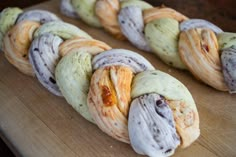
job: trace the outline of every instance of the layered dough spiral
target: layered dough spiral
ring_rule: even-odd
[[[167,64],[174,67],[185,70],[189,70],[197,79],[218,90],[223,91],[228,91],[231,93],[236,93],[236,84],[234,81],[236,78],[234,74],[235,67],[230,67],[227,65],[234,65],[224,56],[226,55],[221,56],[225,51],[230,52],[234,55],[236,46],[235,39],[236,33],[227,33],[212,23],[202,19],[190,19],[184,15],[173,9],[164,6],[154,7],[144,1],[138,0],[92,0],[89,5],[80,0],[71,0],[71,3],[67,0],[61,0],[61,7],[66,5],[63,5],[66,1],[68,6],[68,11],[71,9],[78,13],[78,16],[85,16],[92,17],[85,20],[82,18],[84,22],[92,26],[98,26],[95,22],[99,22],[99,26],[103,26],[105,30],[114,36],[115,38],[123,40],[127,39],[135,46],[139,49],[156,54],[160,58]],[[83,10],[76,7],[76,5],[83,6]],[[224,44],[223,46],[219,46],[218,44]],[[197,32],[195,36],[193,32]],[[226,51],[225,48],[229,48]]]
[[[180,82],[171,76],[154,68],[150,62],[140,55],[134,52],[123,49],[113,49],[104,42],[94,39],[87,33],[75,26],[61,21],[58,17],[51,13],[39,10],[35,10],[24,12],[17,18],[14,16],[18,15],[19,9],[12,8],[8,8],[7,11],[3,11],[0,17],[0,21],[4,21],[9,14],[5,15],[5,12],[11,12],[15,20],[8,23],[14,23],[7,31],[4,24],[0,29],[5,31],[2,44],[5,55],[9,62],[23,73],[31,76],[35,75],[41,84],[49,91],[55,95],[64,97],[71,106],[86,119],[95,124],[104,132],[110,136],[120,141],[130,144],[137,153],[152,156],[171,156],[179,146],[184,148],[192,144],[200,136],[199,123],[199,117],[195,103],[191,95],[185,86]],[[148,9],[150,5],[145,5],[141,2],[137,5]],[[123,6],[129,6],[133,3],[124,3]],[[15,9],[16,13],[12,13]],[[94,19],[92,17],[87,20]],[[225,55],[229,54],[225,51]],[[228,57],[224,57],[226,61]]]

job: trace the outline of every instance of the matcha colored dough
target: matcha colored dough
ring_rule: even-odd
[[[181,69],[185,69],[186,68],[182,61],[181,61],[180,57],[178,53],[178,36],[180,32],[179,30],[179,26],[178,21],[168,18],[165,18],[161,19],[155,20],[147,24],[145,28],[145,35],[149,45],[155,54],[156,54],[167,64]]]
[[[94,122],[88,110],[87,103],[87,96],[89,88],[90,81],[92,74],[91,56],[89,53],[81,52],[76,52],[65,55],[58,64],[55,71],[56,81],[58,85],[60,90],[67,101],[70,105],[86,119],[92,122]]]

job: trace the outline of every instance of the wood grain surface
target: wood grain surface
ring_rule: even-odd
[[[138,156],[129,145],[115,140],[105,134],[96,126],[82,118],[63,98],[59,98],[51,94],[39,84],[36,78],[26,76],[18,71],[11,65],[6,60],[3,53],[0,53],[0,135],[11,144],[11,146],[20,156],[29,157],[96,157],[134,157]],[[45,9],[55,13],[67,22],[74,24],[87,32],[96,39],[103,41],[115,48],[122,48],[135,51],[147,58],[156,68],[168,73],[180,80],[185,84],[192,94],[196,102],[200,117],[200,121],[201,137],[187,149],[178,149],[173,157],[232,157],[236,156],[236,151],[235,147],[236,143],[236,95],[231,95],[225,92],[219,92],[198,81],[188,72],[171,68],[163,63],[153,54],[144,52],[137,49],[126,41],[118,41],[101,29],[92,28],[77,20],[67,18],[59,13],[59,0],[53,0],[28,8],[31,9]],[[235,25],[236,21],[230,21]]]

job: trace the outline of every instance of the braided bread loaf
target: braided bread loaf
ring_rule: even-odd
[[[50,12],[39,10],[35,10],[24,12],[18,8],[7,8],[0,14],[0,23],[2,48],[8,61],[19,70],[25,74],[32,76],[35,75],[41,84],[52,93],[58,96],[64,96],[69,104],[86,119],[95,124],[104,132],[116,139],[123,142],[130,143],[133,148],[137,153],[152,156],[171,156],[179,145],[184,148],[188,146],[200,136],[198,112],[194,101],[189,91],[183,84],[173,77],[165,73],[155,69],[146,59],[138,54],[128,50],[120,49],[113,49],[105,43],[94,39],[86,33],[73,25],[63,22],[56,16]]]
[[[84,22],[92,26],[99,27],[103,26],[105,30],[118,39],[123,39],[127,38],[133,45],[142,50],[155,53],[158,56],[167,64],[176,68],[188,70],[198,79],[218,90],[223,91],[228,91],[231,93],[236,93],[236,62],[234,58],[236,57],[236,34],[224,32],[218,27],[208,21],[200,19],[191,19],[172,9],[164,6],[158,7],[153,7],[146,2],[138,0],[92,0],[88,1],[82,0],[62,0],[61,6],[64,6],[62,13],[70,6],[70,10],[73,14],[77,13]],[[64,5],[65,2],[67,6]]]

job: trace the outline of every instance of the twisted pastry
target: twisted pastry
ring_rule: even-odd
[[[6,31],[3,41],[3,50],[9,62],[22,72],[29,75],[35,75],[39,81],[47,90],[56,95],[65,97],[68,103],[87,120],[94,123],[104,132],[116,139],[123,142],[130,143],[133,148],[137,153],[152,156],[171,156],[179,145],[184,148],[188,146],[198,138],[200,134],[199,125],[199,117],[195,103],[191,95],[185,86],[180,82],[171,76],[154,68],[151,63],[137,53],[128,50],[120,49],[113,49],[105,43],[94,39],[85,32],[70,24],[61,21],[56,16],[51,13],[39,10],[23,12],[15,21],[10,21],[11,24]],[[15,8],[8,8],[7,11],[14,12]],[[5,19],[7,15],[1,14],[1,18]],[[15,17],[16,14],[11,14]]]
[[[142,50],[155,53],[158,56],[168,65],[181,69],[188,70],[198,79],[218,90],[223,91],[228,91],[231,93],[236,93],[236,84],[234,80],[236,80],[235,69],[235,62],[234,57],[229,60],[229,54],[235,55],[234,47],[236,46],[235,39],[236,34],[224,32],[218,27],[210,22],[202,19],[190,19],[182,14],[170,8],[164,6],[158,7],[154,7],[144,1],[136,0],[128,0],[124,1],[120,0],[93,0],[88,3],[87,1],[75,0],[71,0],[70,6],[79,16],[90,17],[89,19],[81,18],[85,23],[99,28],[101,24],[104,28],[104,29],[118,39],[123,39],[127,38],[133,45]],[[61,0],[61,5],[62,7],[65,0]]]
[[[1,25],[0,30],[0,48],[2,51],[2,47],[3,39],[5,35],[11,27],[15,24],[16,20],[18,17],[23,11],[21,9],[17,8],[7,8],[3,10],[0,15],[0,21]]]

